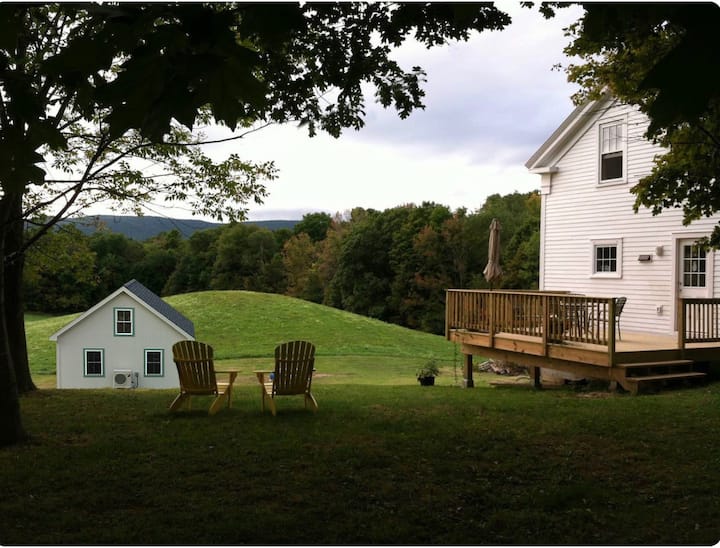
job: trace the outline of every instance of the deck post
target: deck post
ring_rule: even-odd
[[[488,295],[488,305],[489,325],[488,332],[490,347],[494,349],[495,343],[494,344],[495,329],[495,297],[492,291]]]
[[[546,294],[542,298],[542,308],[543,312],[542,321],[542,333],[543,355],[546,356],[548,355],[548,344],[549,342],[548,331],[550,327],[550,323],[549,318],[550,314],[549,307],[549,298]]]
[[[610,298],[608,302],[608,320],[607,324],[608,330],[608,364],[610,367],[614,367],[616,358],[615,356],[616,344],[615,338],[616,326],[616,319],[615,315],[616,307],[616,303],[615,298]]]
[[[454,303],[451,304],[450,299],[450,291],[446,289],[445,296],[445,337],[448,341],[450,338],[450,324],[451,312],[450,310]]]
[[[529,371],[531,380],[531,384],[534,388],[538,389],[542,389],[541,374],[541,367],[537,366],[529,366]]]
[[[677,319],[678,341],[678,347],[681,351],[685,349],[685,337],[687,317],[684,300],[682,298],[678,298],[677,303]]]
[[[464,354],[464,371],[463,388],[474,388],[473,371],[473,359],[472,354]]]

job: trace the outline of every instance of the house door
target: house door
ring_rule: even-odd
[[[711,283],[708,260],[708,255],[706,251],[696,245],[694,239],[678,240],[678,298],[704,298],[709,296],[708,285]]]
[[[677,252],[676,293],[676,298],[707,298],[712,297],[713,289],[713,271],[712,252],[704,250],[695,244],[697,238],[677,239]],[[675,314],[675,330],[677,330],[677,314]],[[693,321],[689,317],[687,321]]]

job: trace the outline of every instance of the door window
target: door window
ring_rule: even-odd
[[[693,244],[693,245],[683,245],[682,282],[684,287],[697,288],[702,288],[706,287],[707,268],[706,251],[700,247]]]

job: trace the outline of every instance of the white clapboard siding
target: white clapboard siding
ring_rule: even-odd
[[[547,290],[566,290],[596,296],[627,296],[628,301],[621,319],[622,329],[667,333],[674,331],[676,269],[675,240],[680,234],[709,234],[717,223],[718,217],[700,220],[687,227],[682,226],[682,209],[665,210],[658,217],[642,207],[636,215],[633,210],[635,197],[629,189],[652,170],[654,158],[663,151],[643,137],[647,124],[646,117],[630,106],[615,104],[581,134],[553,165],[558,169],[551,176],[549,188],[544,191],[543,204],[541,288]],[[627,182],[619,185],[598,185],[599,123],[619,116],[627,116]],[[622,239],[622,278],[600,278],[592,276],[592,240]],[[720,295],[720,279],[719,252],[711,257],[714,262],[714,279],[713,296]],[[639,255],[652,255],[652,262],[638,262]],[[663,246],[663,256],[656,255],[657,246]]]

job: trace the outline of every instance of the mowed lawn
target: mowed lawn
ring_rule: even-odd
[[[490,387],[494,376],[476,375],[476,389],[460,389],[458,350],[442,339],[293,299],[243,292],[211,292],[173,297],[167,300],[195,321],[198,338],[213,343],[222,361],[243,371],[232,408],[208,418],[205,401],[198,402],[193,412],[171,415],[166,411],[175,391],[43,389],[22,399],[24,422],[33,439],[29,443],[0,450],[0,544],[631,544],[716,544],[720,538],[720,386],[716,384],[637,397],[608,393],[600,386],[535,391],[528,386]],[[250,372],[260,364],[268,365],[275,343],[292,338],[307,338],[319,346],[315,392],[320,407],[317,415],[304,410],[301,397],[281,399],[277,418],[260,412],[259,391]],[[54,349],[45,339],[70,318],[28,321],[32,368],[50,387]],[[434,357],[444,369],[436,387],[419,387],[413,370]]]

